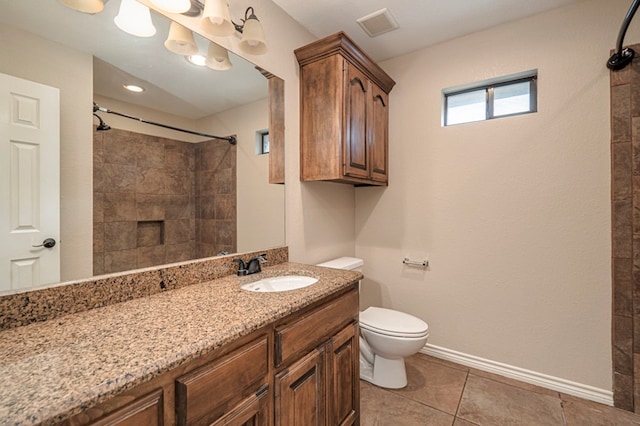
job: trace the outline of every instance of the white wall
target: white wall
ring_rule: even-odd
[[[430,323],[430,344],[611,391],[611,261],[609,72],[605,65],[630,2],[625,0],[587,1],[474,34],[384,62],[381,66],[398,82],[390,97],[390,185],[387,189],[363,188],[356,189],[356,255],[365,259],[363,294],[365,304],[377,304],[413,313]],[[538,113],[441,128],[441,89],[537,68],[539,72]],[[431,267],[426,271],[404,267],[400,261],[407,255],[417,260],[428,257]],[[626,43],[638,42],[640,24],[636,21]]]
[[[0,72],[55,87],[60,89],[60,175],[61,201],[60,205],[61,249],[61,277],[62,281],[92,276],[92,246],[93,224],[91,212],[93,207],[92,168],[85,165],[92,162],[92,117],[90,113],[93,88],[92,66],[92,56],[66,47],[23,31],[0,24],[0,54]]]

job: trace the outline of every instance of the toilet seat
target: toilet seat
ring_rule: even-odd
[[[384,335],[396,337],[417,338],[421,338],[428,334],[428,326],[425,322],[418,318],[408,314],[394,310],[376,307],[370,307],[360,313],[359,320],[360,327],[366,330]]]

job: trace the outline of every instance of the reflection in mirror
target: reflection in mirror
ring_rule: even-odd
[[[52,281],[43,278],[41,283],[72,280],[107,273],[235,251],[243,252],[284,245],[284,186],[269,183],[269,155],[259,155],[260,134],[269,128],[267,80],[253,65],[230,53],[231,70],[221,71],[196,66],[164,47],[170,25],[168,19],[152,11],[152,21],[157,30],[154,37],[138,38],[121,31],[112,23],[121,1],[109,0],[101,13],[93,15],[75,12],[56,0],[22,0],[0,4],[0,37],[15,42],[0,44],[0,73],[59,88],[60,95],[60,230],[51,232],[60,243],[53,249],[60,257],[60,277]],[[90,110],[93,101],[104,108],[172,126],[220,136],[236,135],[239,144],[232,146],[227,141],[201,137],[153,126],[102,112],[96,113],[111,131],[96,131],[99,121]],[[200,53],[206,54],[210,42],[196,34],[194,40]],[[122,84],[135,84],[145,88],[142,93],[126,92]],[[5,287],[0,286],[0,293],[20,291]],[[9,281],[0,276],[0,283]]]

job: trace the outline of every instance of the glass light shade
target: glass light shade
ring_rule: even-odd
[[[191,4],[190,0],[151,0],[151,3],[166,12],[171,13],[183,13],[191,9]]]
[[[207,55],[205,62],[206,66],[212,69],[220,71],[227,70],[232,68],[232,64],[229,59],[228,52],[225,48],[215,43],[211,42],[209,44]]]
[[[135,36],[142,37],[150,37],[156,34],[156,29],[152,24],[149,8],[134,0],[122,0],[121,3],[118,15],[114,18],[114,24],[123,31]]]
[[[208,33],[215,36],[228,36],[234,33],[235,28],[231,20],[229,6],[226,0],[206,0],[204,9],[200,24],[203,29]]]
[[[192,31],[174,21],[172,21],[170,26],[169,33],[164,45],[171,52],[181,55],[192,55],[198,52],[198,49],[194,39]]]
[[[253,15],[245,21],[241,40],[239,46],[242,51],[249,54],[257,55],[261,55],[267,52],[268,49],[266,43],[262,26],[258,19]]]
[[[63,4],[71,8],[84,13],[95,14],[100,12],[104,9],[104,5],[102,0],[58,0]]]

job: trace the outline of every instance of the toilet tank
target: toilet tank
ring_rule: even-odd
[[[317,266],[327,267],[336,269],[349,270],[353,270],[357,271],[362,272],[363,260],[358,258],[348,257],[341,257],[322,263],[318,264]]]

